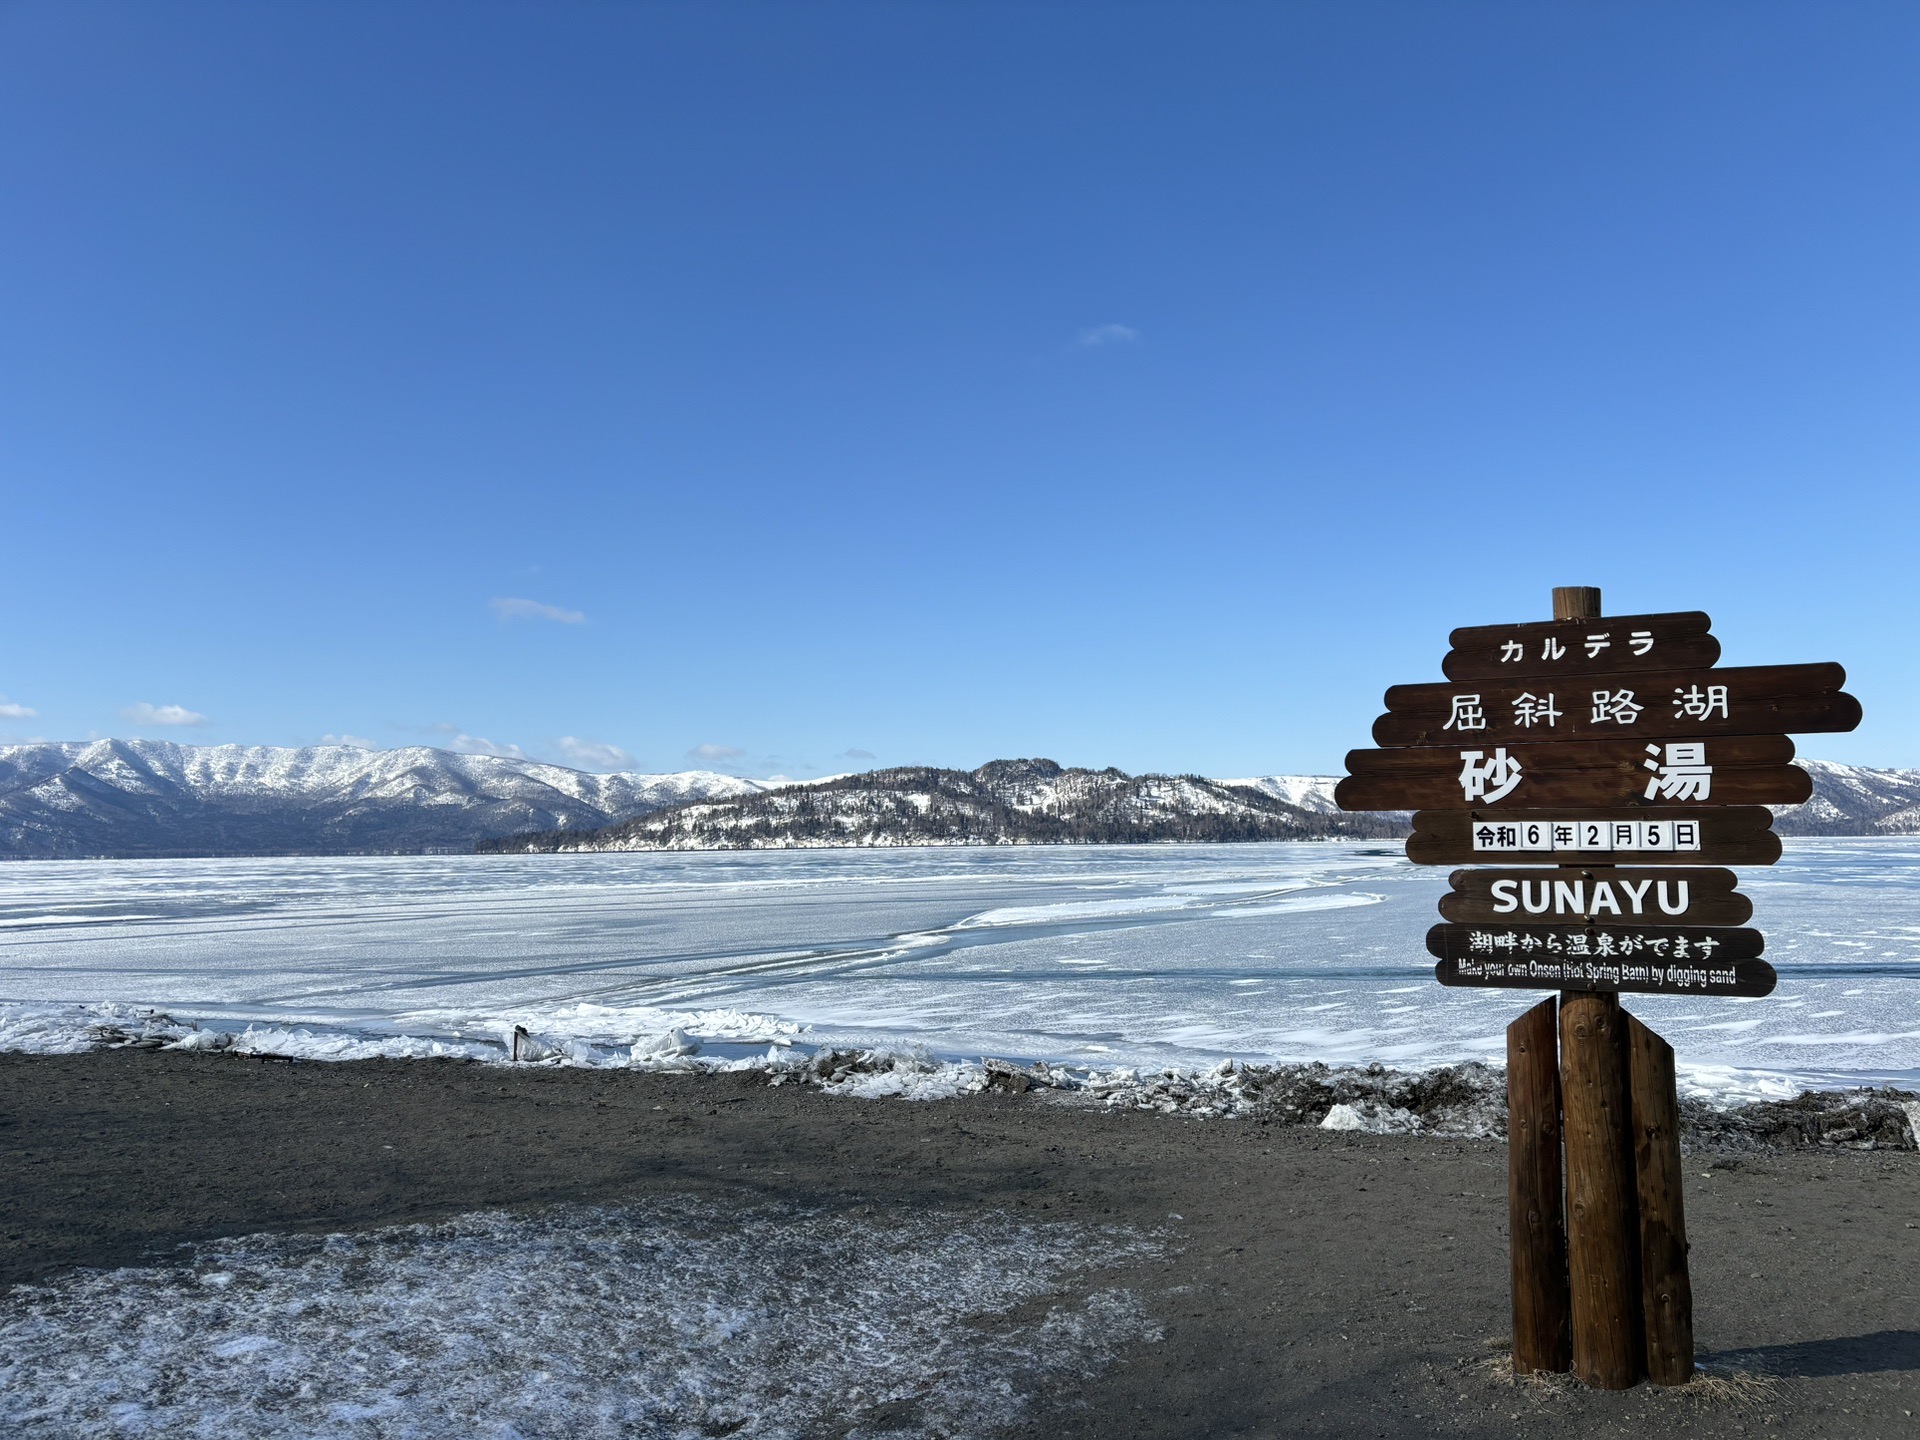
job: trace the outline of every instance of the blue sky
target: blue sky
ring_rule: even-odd
[[[1337,769],[1394,682],[1434,678],[1451,626],[1544,616],[1552,584],[1601,584],[1611,611],[1710,610],[1730,663],[1839,659],[1868,712],[1857,735],[1805,739],[1803,754],[1920,766],[1913,575],[1920,530],[1920,10],[1910,5],[0,4],[0,738],[138,734],[204,743],[457,743],[595,764],[793,774],[1018,755],[1220,775]]]

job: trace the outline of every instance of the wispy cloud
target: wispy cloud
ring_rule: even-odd
[[[454,734],[444,747],[459,753],[521,759],[529,758],[519,745],[514,744],[500,745],[486,738],[460,732]]]
[[[746,755],[746,750],[740,747],[708,743],[699,745],[686,752],[686,758],[690,760],[711,762],[737,759]]]
[[[372,750],[381,748],[375,741],[349,733],[335,734],[329,733],[321,737],[319,743],[323,745],[340,745]]]
[[[856,748],[849,748],[841,753],[841,758],[864,760],[871,760],[877,758],[874,753],[864,749]]]
[[[0,719],[30,719],[38,717],[39,712],[33,708],[14,702],[7,701],[4,696],[0,694]]]
[[[619,746],[574,736],[561,736],[557,746],[567,759],[582,767],[606,770],[625,768],[632,765],[631,756]]]
[[[1110,323],[1097,326],[1081,331],[1072,343],[1071,349],[1081,349],[1137,343],[1141,338],[1140,332],[1124,324]]]
[[[575,625],[585,623],[585,613],[525,598],[501,597],[490,600],[490,607],[500,621],[525,620],[542,620]]]
[[[123,710],[124,717],[136,725],[143,727],[193,727],[208,724],[208,719],[205,715],[176,704],[156,706],[144,701]]]
[[[449,722],[435,722],[419,725],[394,722],[394,728],[434,737],[429,743],[436,747],[460,753],[523,759],[530,758],[520,746],[512,744],[498,744],[487,738],[469,734],[459,725]],[[381,748],[371,743],[344,736],[338,738],[340,743],[362,743],[371,748]]]

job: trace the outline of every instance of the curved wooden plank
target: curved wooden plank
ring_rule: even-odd
[[[1507,746],[1426,747],[1351,751],[1346,758],[1350,774],[1336,786],[1334,800],[1344,810],[1459,808],[1621,807],[1639,802],[1695,804],[1798,804],[1813,793],[1810,774],[1790,764],[1794,744],[1785,736],[1740,736],[1681,742],[1593,741]]]
[[[1452,892],[1438,902],[1441,917],[1456,924],[1553,923],[1561,924],[1618,923],[1661,926],[1742,926],[1752,917],[1752,900],[1737,892],[1737,876],[1725,868],[1690,867],[1665,870],[1601,866],[1542,870],[1492,868],[1457,870],[1451,877]]]
[[[1707,839],[1699,851],[1683,853],[1634,853],[1630,857],[1636,865],[1683,865],[1709,861],[1719,865],[1762,866],[1777,864],[1783,852],[1779,836],[1764,831],[1720,840]],[[1426,865],[1456,865],[1481,860],[1524,861],[1527,857],[1520,855],[1492,855],[1475,852],[1463,825],[1461,832],[1418,831],[1406,841],[1406,855],[1412,863]],[[1573,851],[1537,856],[1541,864],[1607,864],[1623,857],[1613,851]]]
[[[1451,679],[1473,679],[1500,676],[1568,676],[1713,664],[1719,659],[1720,645],[1710,634],[1711,617],[1698,611],[1463,627],[1453,630],[1441,671]]]
[[[1649,963],[1693,962],[1716,968],[1732,961],[1759,958],[1765,950],[1763,933],[1747,927],[1663,927],[1644,924],[1560,925],[1503,922],[1495,924],[1437,924],[1429,928],[1426,939],[1428,952],[1439,959],[1572,960],[1624,959]],[[1688,980],[1681,976],[1674,984],[1683,989]]]
[[[1371,732],[1376,743],[1387,747],[1637,738],[1660,739],[1720,735],[1846,732],[1859,726],[1862,712],[1857,698],[1841,692],[1846,672],[1837,663],[1649,672],[1646,676],[1612,675],[1577,681],[1396,685],[1386,692],[1387,713],[1377,719]]]

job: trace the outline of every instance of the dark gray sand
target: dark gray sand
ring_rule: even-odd
[[[1716,1381],[1682,1390],[1595,1394],[1564,1383],[1512,1383],[1500,1373],[1506,1319],[1505,1150],[1498,1143],[1331,1133],[1248,1121],[1086,1110],[1045,1094],[993,1094],[933,1103],[855,1100],[747,1076],[704,1077],[433,1062],[269,1063],[229,1056],[115,1051],[68,1057],[0,1056],[0,1288],[72,1267],[152,1263],[183,1241],[271,1230],[342,1230],[432,1219],[476,1209],[692,1195],[707,1199],[996,1212],[1166,1228],[1179,1251],[1172,1261],[1100,1277],[1136,1291],[1166,1332],[1072,1393],[1036,1395],[1023,1436],[1809,1435],[1920,1435],[1920,1154],[1884,1151],[1690,1158],[1687,1197],[1700,1351]]]

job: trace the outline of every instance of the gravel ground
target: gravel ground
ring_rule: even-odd
[[[284,1064],[224,1055],[115,1050],[67,1057],[0,1055],[0,1288],[54,1279],[70,1268],[164,1263],[180,1243],[253,1233],[353,1231],[495,1209],[675,1198],[738,1206],[803,1205],[885,1215],[929,1211],[1133,1226],[1166,1234],[1171,1252],[1098,1278],[1136,1294],[1159,1329],[1089,1378],[1042,1383],[1006,1434],[1059,1437],[1539,1435],[1920,1435],[1920,1156],[1909,1150],[1828,1148],[1692,1155],[1686,1172],[1698,1333],[1708,1384],[1602,1395],[1565,1383],[1513,1383],[1501,1373],[1506,1322],[1505,1151],[1495,1140],[1329,1132],[1265,1119],[1091,1109],[1044,1089],[924,1102],[858,1100],[749,1074],[700,1076],[422,1061]],[[850,1416],[831,1434],[884,1431],[883,1417]]]

